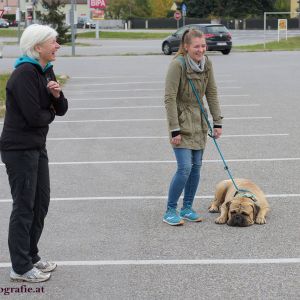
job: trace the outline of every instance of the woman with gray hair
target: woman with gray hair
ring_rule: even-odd
[[[0,140],[1,159],[5,165],[13,199],[13,203],[9,226],[8,241],[12,267],[10,277],[12,281],[42,282],[49,279],[52,271],[56,268],[56,263],[42,260],[38,254],[38,244],[44,225],[44,220],[48,211],[50,199],[50,186],[48,160],[46,145],[46,137],[49,129],[49,125],[54,119],[56,115],[61,116],[65,114],[68,108],[68,103],[62,92],[60,85],[56,79],[51,62],[56,59],[56,53],[60,46],[56,40],[57,32],[49,26],[35,24],[26,28],[22,35],[20,42],[20,48],[23,55],[16,61],[15,68],[7,83],[6,90],[6,111],[3,129]]]

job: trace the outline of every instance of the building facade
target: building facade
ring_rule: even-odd
[[[300,0],[290,0],[290,6],[291,16],[292,18],[297,17],[298,13],[297,15],[297,12],[299,8],[299,5],[298,1]]]
[[[0,0],[0,10],[5,10],[5,14],[12,14],[17,14],[16,13],[18,6],[18,1],[20,1],[20,10],[25,14],[25,18],[30,18],[30,15],[35,13],[37,11],[44,12],[45,11],[41,4],[43,2],[40,0]],[[90,16],[90,10],[88,5],[88,1],[90,0],[74,0],[76,13],[77,13],[77,16]],[[71,7],[71,0],[61,0],[61,4],[62,3],[66,5],[60,10],[62,11],[66,14],[70,11]]]

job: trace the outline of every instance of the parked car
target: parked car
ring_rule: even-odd
[[[12,27],[17,27],[18,25],[18,21],[14,20],[10,20],[9,22],[9,26]]]
[[[9,22],[7,20],[0,18],[0,28],[8,28],[9,26]]]
[[[181,40],[183,34],[186,30],[191,28],[195,28],[202,31],[206,39],[207,47],[207,51],[221,51],[225,55],[229,54],[231,50],[232,46],[232,40],[231,42],[232,37],[230,33],[227,28],[223,25],[219,24],[191,24],[180,28],[176,32],[169,36],[163,41],[162,46],[162,50],[165,55],[170,55],[174,52],[178,51]]]
[[[88,28],[92,29],[96,28],[96,24],[95,21],[92,20],[86,16],[82,16],[84,17],[79,17],[77,23],[77,28]]]

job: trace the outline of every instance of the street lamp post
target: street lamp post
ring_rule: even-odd
[[[300,0],[298,0],[297,3],[299,4],[298,11],[298,27],[300,30]]]
[[[18,21],[17,19],[18,23],[18,43],[20,43],[20,37],[21,33],[20,29],[21,17],[20,0],[18,0]]]
[[[74,12],[75,6],[75,1],[73,0],[71,0],[71,6],[70,17],[71,33],[72,50],[72,56],[75,56],[75,33],[74,22],[75,24],[74,20],[75,10]]]

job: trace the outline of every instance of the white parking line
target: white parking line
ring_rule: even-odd
[[[65,137],[57,138],[49,138],[46,140],[51,141],[56,141],[83,140],[106,140],[133,139],[167,139],[170,137],[166,136],[119,136],[111,137],[107,136],[109,137],[74,137],[69,138]],[[289,134],[251,134],[247,135],[224,135],[221,137],[222,139],[227,138],[254,137],[268,137],[285,136],[289,136]]]
[[[83,86],[101,86],[118,85],[122,85],[139,84],[162,84],[165,82],[161,81],[139,81],[135,82],[117,82],[99,83],[85,83],[71,84],[67,84],[66,86],[68,89],[71,85],[73,87],[78,86],[82,87]]]
[[[112,79],[119,78],[117,79],[124,78],[153,78],[153,77],[148,75],[146,76],[140,75],[142,76],[132,75],[122,75],[120,76],[77,76],[71,77],[71,80],[76,79],[88,79],[90,81],[92,79]]]
[[[65,89],[64,88],[64,92],[70,93],[72,92],[78,94],[85,93],[83,94],[90,93],[94,93],[113,92],[128,92],[147,91],[164,91],[164,89],[156,89],[152,88],[140,89],[135,88],[127,89],[108,90],[100,88],[101,89],[95,90],[77,90],[71,89],[73,90]],[[234,87],[236,86],[230,87],[227,86],[223,87],[218,87],[218,89],[240,89],[243,87]]]
[[[84,94],[89,93],[100,93],[102,94],[104,92],[129,92],[146,91],[164,91],[164,89],[155,89],[151,88],[147,89],[139,89],[133,88],[131,89],[127,89],[109,90],[105,90],[101,89],[97,90],[78,90],[80,91],[74,90],[70,90],[64,89],[64,92],[70,93],[73,92],[77,94],[84,93]]]
[[[87,110],[107,110],[124,109],[142,109],[159,108],[164,108],[164,106],[160,105],[154,106],[156,105],[150,106],[143,106],[139,105],[141,106],[129,106],[111,107],[88,107],[74,108],[70,108],[69,111]]]
[[[162,81],[150,81],[126,82],[117,82],[99,83],[77,83],[79,84],[71,83],[66,85],[66,88],[72,87],[76,87],[77,86],[83,88],[81,87],[90,86],[102,86],[117,85],[121,85],[140,84],[164,84],[164,80],[160,80]],[[236,80],[219,80],[218,83],[229,83],[236,82]]]
[[[117,266],[122,265],[126,265],[130,266],[135,265],[189,265],[233,265],[240,264],[238,265],[251,264],[296,264],[300,263],[300,258],[270,258],[268,259],[206,259],[196,260],[158,260],[104,260],[82,261],[55,261],[60,266],[110,266],[115,265]],[[0,268],[7,268],[11,267],[11,263],[0,263]]]
[[[76,79],[88,79],[89,81],[92,79],[103,79],[126,78],[124,79],[131,78],[152,78],[157,76],[157,74],[153,74],[151,75],[126,75],[108,76],[77,76],[71,77],[71,80]],[[229,74],[217,74],[214,76],[219,77],[231,77],[231,75]],[[164,79],[165,78],[161,78],[162,82]],[[94,59],[93,57],[92,59]]]
[[[107,200],[162,200],[167,199],[167,196],[97,196],[95,197],[67,197],[51,198],[51,201],[88,201]],[[300,194],[266,194],[267,199],[268,198],[300,198]],[[213,199],[215,195],[207,195],[205,196],[195,196],[196,199]],[[0,203],[8,203],[13,202],[11,198],[7,199],[0,199]]]
[[[162,100],[164,98],[163,94],[162,96],[134,96],[116,97],[110,97],[98,98],[100,97],[94,98],[72,98],[69,100],[70,102],[77,101],[92,101],[111,100],[134,100],[138,99],[142,100],[147,99],[158,99]],[[218,96],[222,98],[225,97],[248,97],[251,95],[247,94],[243,94],[227,95],[222,95],[222,94]]]
[[[80,161],[58,162],[50,162],[49,165],[82,165],[113,164],[172,164],[176,163],[176,160],[129,160],[125,161]],[[228,159],[225,161],[230,162],[267,162],[288,161],[299,161],[300,159],[300,158],[255,158],[253,159]],[[218,163],[222,162],[222,160],[203,160],[203,163]],[[0,164],[0,166],[4,166],[4,164]]]
[[[106,119],[101,119],[81,120],[60,120],[54,121],[53,125],[54,124],[67,123],[85,123],[104,122],[146,122],[151,121],[149,122],[156,121],[164,121],[165,123],[166,119],[164,118],[156,119]],[[226,121],[231,120],[253,120],[268,119],[272,119],[272,117],[226,117]]]
[[[70,108],[69,111],[92,110],[106,110],[125,109],[142,109],[161,108],[165,108],[165,106],[161,105],[144,106],[140,105],[141,106],[124,106],[116,107],[118,106],[106,107],[88,107]],[[221,107],[257,107],[261,105],[259,104],[229,104],[225,105],[221,105]]]
[[[165,118],[161,118],[159,119],[101,119],[81,120],[55,120],[52,124],[74,123],[87,123],[106,122],[118,122],[116,123],[123,122],[150,122],[155,121],[153,122],[162,121],[166,122],[166,120]],[[264,117],[226,117],[225,121],[234,120],[255,120],[268,119],[272,119],[272,117],[268,117],[262,116]],[[3,125],[3,122],[0,122],[0,125]]]
[[[86,165],[95,164],[163,164],[176,163],[176,160],[170,160],[160,161],[152,160],[154,161],[148,160],[150,161],[85,161],[63,162],[51,162],[48,164],[53,165],[81,165],[88,164]],[[300,159],[300,158],[266,158],[264,159],[228,159],[225,161],[230,162],[265,162],[284,161],[299,161]],[[218,163],[222,162],[222,160],[203,160],[203,163]]]

